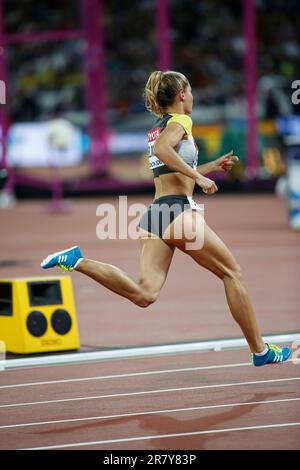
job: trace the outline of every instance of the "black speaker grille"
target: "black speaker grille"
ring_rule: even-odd
[[[28,315],[27,320],[27,327],[29,331],[33,336],[38,337],[43,336],[47,329],[47,320],[45,316],[42,312],[37,311],[33,311]]]
[[[62,309],[57,309],[53,314],[51,320],[52,327],[57,334],[63,335],[67,333],[68,333],[71,328],[72,324],[72,320],[71,317],[67,311]]]

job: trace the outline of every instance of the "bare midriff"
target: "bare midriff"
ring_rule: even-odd
[[[179,172],[173,173],[164,174],[154,178],[155,192],[154,200],[163,196],[172,195],[179,195],[192,196],[194,190],[195,182],[193,179],[181,174]]]

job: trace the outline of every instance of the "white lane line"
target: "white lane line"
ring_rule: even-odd
[[[247,362],[243,363],[238,363],[215,365],[195,367],[172,369],[159,370],[140,372],[134,372],[130,373],[101,376],[88,377],[57,380],[53,380],[45,381],[13,384],[3,385],[0,386],[0,389],[14,388],[47,385],[59,384],[77,382],[81,382],[99,380],[117,379],[124,378],[133,377],[146,376],[184,372],[192,372],[204,370],[210,370],[230,368],[249,366],[253,366],[252,362]],[[292,362],[292,359],[289,359],[285,362]]]
[[[4,385],[0,386],[0,389],[20,387],[27,387],[41,385],[49,385],[63,383],[67,383],[98,380],[113,379],[132,377],[153,375],[174,373],[183,372],[191,372],[203,370],[207,370],[229,368],[239,367],[246,366],[252,366],[252,362],[248,362],[242,363],[227,364],[206,366],[185,368],[174,369],[158,370],[142,372],[138,372],[122,374],[109,375],[103,376],[98,376],[83,378],[77,378],[58,380],[54,380],[39,382],[24,383],[16,384]]]
[[[129,438],[115,439],[99,441],[82,442],[69,444],[64,444],[48,446],[23,449],[20,450],[40,450],[51,449],[66,448],[88,446],[101,445],[114,443],[129,442],[158,439],[181,437],[209,434],[225,433],[241,431],[262,429],[279,428],[285,427],[300,426],[300,422],[291,422],[287,423],[284,423],[268,425],[250,426],[246,427],[232,428],[228,428],[209,430],[181,433],[168,434],[154,435],[144,436]]]
[[[226,387],[234,387],[246,385],[257,385],[269,383],[283,382],[294,381],[300,380],[300,377],[294,377],[290,378],[272,379],[267,380],[242,382],[230,383],[207,385],[188,387],[165,389],[161,389],[144,391],[113,394],[93,396],[70,398],[56,400],[42,401],[36,402],[14,403],[10,404],[0,405],[0,408],[16,407],[38,405],[60,403],[79,401],[93,400],[105,398],[125,397],[161,393],[168,393],[180,391],[187,391],[203,389],[219,388]]]
[[[27,427],[46,425],[73,423],[77,422],[99,420],[119,418],[125,418],[133,417],[156,414],[174,413],[181,412],[198,411],[203,410],[232,407],[241,406],[257,405],[264,404],[262,405],[286,402],[300,401],[300,398],[289,398],[287,399],[268,400],[262,401],[256,401],[241,403],[234,403],[214,405],[210,405],[197,407],[193,407],[173,409],[156,410],[140,412],[100,416],[95,416],[82,418],[78,418],[59,420],[46,421],[42,422],[36,422],[15,424],[7,425],[1,425],[0,429]]]

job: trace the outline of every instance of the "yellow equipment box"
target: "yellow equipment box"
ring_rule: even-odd
[[[5,343],[7,351],[23,354],[48,352],[53,351],[74,350],[80,347],[72,284],[70,276],[57,276],[55,277],[45,277],[0,279],[0,340]]]

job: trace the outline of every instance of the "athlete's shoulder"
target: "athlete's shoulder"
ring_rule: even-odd
[[[193,125],[191,117],[187,115],[183,114],[181,114],[173,113],[167,123],[167,125],[174,122],[179,124],[183,127],[185,131],[188,135],[192,133],[192,125]]]

